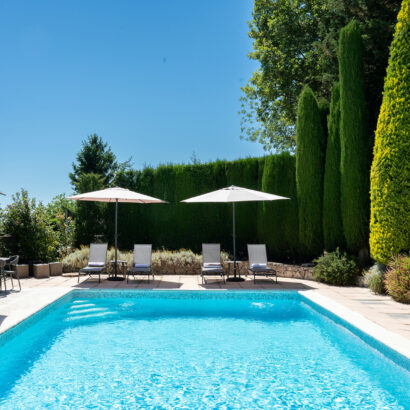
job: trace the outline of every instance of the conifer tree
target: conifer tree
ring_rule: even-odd
[[[387,263],[390,258],[400,252],[410,250],[410,188],[409,184],[410,178],[410,0],[403,0],[391,48],[384,88],[383,100],[379,116],[375,138],[374,155],[371,171],[371,210],[370,233],[370,248],[372,257],[382,263]]]
[[[310,87],[305,86],[302,91],[298,104],[297,121],[296,176],[299,222],[299,240],[302,247],[307,258],[317,256],[323,251],[322,216],[323,178],[324,164],[325,139],[322,122],[317,100]]]
[[[341,177],[341,203],[343,227],[347,247],[350,252],[367,253],[368,247],[369,217],[369,180],[370,158],[370,145],[367,118],[367,111],[366,107],[362,44],[361,34],[358,22],[354,20],[340,31],[339,46],[340,107],[341,114],[340,127],[341,161],[340,165]]]

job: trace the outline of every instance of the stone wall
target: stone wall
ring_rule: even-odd
[[[304,267],[297,265],[292,265],[279,263],[269,262],[268,266],[274,269],[279,277],[294,278],[311,280],[312,278],[313,271],[311,267]],[[201,272],[201,267],[196,264],[189,266],[170,266],[153,264],[152,269],[154,275],[165,275],[169,274],[176,275],[199,275]],[[239,275],[247,275],[248,262],[237,262],[237,267]],[[233,275],[233,263],[223,263],[225,271],[229,273],[229,275]]]

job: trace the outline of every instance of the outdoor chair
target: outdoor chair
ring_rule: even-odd
[[[13,278],[14,276],[17,280],[19,285],[19,289],[21,292],[21,286],[19,276],[17,269],[18,259],[19,261],[19,257],[18,255],[14,255],[9,257],[8,262],[7,260],[6,265],[4,271],[3,269],[4,283],[8,276],[9,277],[11,281],[12,289],[14,289],[14,285]]]
[[[148,283],[150,280],[150,275],[154,281],[154,275],[151,270],[152,260],[152,244],[134,244],[134,248],[133,261],[132,267],[127,271],[127,283],[128,283],[130,275],[133,275],[134,280],[136,275],[148,275]]]
[[[225,277],[225,272],[221,263],[221,259],[220,244],[202,244],[202,253],[203,259],[202,268],[201,272],[202,284],[206,283],[206,278],[204,277],[208,275],[211,276],[220,275],[224,282],[226,282]]]
[[[100,278],[101,274],[106,268],[106,260],[108,244],[92,243],[90,246],[89,258],[88,265],[84,268],[80,269],[78,275],[78,283],[80,278],[80,273],[84,273],[90,276],[94,275],[98,275],[99,282],[101,282]]]
[[[248,270],[254,277],[254,284],[256,281],[256,276],[264,276],[267,278],[271,277],[275,277],[277,282],[277,274],[275,270],[268,267],[267,262],[266,244],[248,244],[248,255],[249,259]]]
[[[0,291],[1,291],[3,287],[2,284],[3,281],[4,285],[4,289],[5,293],[7,291],[6,286],[6,281],[4,273],[4,269],[6,264],[6,260],[4,259],[0,259]]]

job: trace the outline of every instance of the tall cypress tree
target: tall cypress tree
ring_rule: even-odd
[[[310,87],[305,86],[299,98],[297,117],[297,131],[296,140],[297,144],[296,153],[296,176],[299,222],[299,240],[306,257],[311,257],[319,255],[323,251],[322,217],[323,176],[324,166],[325,137],[320,113],[317,100]]]
[[[362,44],[361,34],[358,22],[353,20],[340,31],[339,46],[340,105],[341,116],[340,125],[341,159],[340,167],[341,175],[341,203],[343,227],[347,248],[352,252],[367,253],[368,247],[369,215],[369,186],[370,146],[366,107]]]
[[[340,119],[340,87],[339,83],[334,83],[332,90],[330,109],[328,120],[328,135],[326,153],[324,180],[323,207],[323,228],[324,246],[327,251],[331,251],[338,247],[344,247],[344,237],[341,213],[340,198],[340,135],[339,131]]]
[[[371,211],[370,234],[370,247],[372,257],[380,262],[385,263],[394,255],[402,251],[410,251],[410,232],[409,228],[410,214],[410,138],[409,134],[410,126],[410,6],[410,0],[403,0],[401,11],[399,12],[397,25],[390,51],[390,58],[385,81],[383,99],[375,137],[374,156],[371,171]]]

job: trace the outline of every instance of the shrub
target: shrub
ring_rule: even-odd
[[[356,262],[345,253],[340,252],[338,247],[334,252],[326,253],[314,261],[317,263],[313,270],[313,279],[318,281],[340,286],[353,285],[355,284],[357,276],[359,272]]]
[[[370,233],[370,248],[372,257],[376,260],[386,264],[392,256],[401,252],[408,252],[410,245],[410,232],[409,228],[410,212],[410,190],[407,185],[410,178],[410,140],[409,136],[410,124],[410,70],[409,66],[410,56],[410,0],[404,0],[399,14],[396,29],[390,51],[390,56],[384,88],[383,100],[378,121],[375,138],[374,155],[371,171],[371,210]]]
[[[30,262],[36,260],[47,262],[58,257],[58,243],[47,218],[47,210],[40,201],[39,203],[34,199],[30,199],[27,191],[21,189],[21,192],[12,196],[13,201],[2,214],[2,230],[11,237],[3,243],[3,251],[7,254],[18,254],[23,262]]]
[[[296,151],[296,180],[299,218],[299,241],[302,247],[306,257],[318,256],[323,251],[322,224],[322,207],[323,185],[324,162],[325,140],[324,131],[322,125],[322,120],[315,95],[309,87],[304,87],[301,93],[298,104],[297,120]]]
[[[374,293],[379,294],[383,294],[385,293],[385,289],[384,282],[383,274],[379,272],[373,274],[369,281],[369,287]]]
[[[364,284],[369,287],[369,284],[372,277],[376,275],[380,275],[384,276],[385,267],[384,265],[379,263],[375,263],[375,264],[368,269],[369,270],[364,271],[363,280]]]
[[[333,85],[330,109],[330,113],[328,119],[328,134],[325,166],[323,196],[323,228],[324,246],[327,251],[332,251],[338,247],[344,247],[344,236],[341,212],[340,197],[341,193],[340,188],[340,134],[339,130],[340,122],[340,87],[338,82]]]
[[[340,109],[341,113],[340,125],[341,159],[340,167],[341,175],[341,208],[344,234],[348,251],[355,252],[368,248],[369,214],[369,180],[370,146],[367,119],[367,108],[365,96],[365,87],[362,51],[362,40],[358,21],[352,21],[341,30],[339,42]]]
[[[385,284],[388,294],[394,299],[399,302],[406,303],[410,303],[410,255],[400,255],[392,259],[389,263],[385,278]]]

